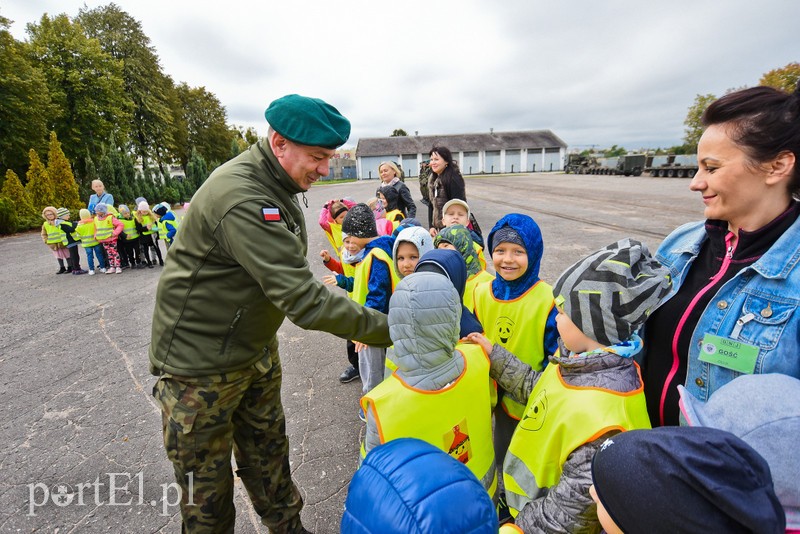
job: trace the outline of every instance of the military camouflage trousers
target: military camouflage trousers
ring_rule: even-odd
[[[166,374],[160,376],[153,389],[153,395],[161,405],[164,442],[168,457],[173,464],[176,479],[182,490],[181,509],[184,532],[228,533],[234,530],[235,516],[231,454],[235,455],[237,471],[258,514],[273,533],[280,534],[301,531],[300,515],[302,499],[291,478],[289,463],[289,447],[280,395],[282,372],[278,355],[276,350],[249,368],[231,373],[200,377],[185,377]]]

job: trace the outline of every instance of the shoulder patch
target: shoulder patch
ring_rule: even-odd
[[[262,210],[263,221],[281,221],[280,213],[278,208],[273,208],[263,207]]]

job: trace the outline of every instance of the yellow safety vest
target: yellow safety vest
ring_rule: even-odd
[[[53,225],[46,221],[43,225],[43,229],[45,229],[47,235],[46,240],[46,244],[55,244],[60,243],[64,245],[68,243],[66,235],[61,229],[59,225]]]
[[[554,300],[551,286],[540,280],[525,293],[516,299],[508,301],[496,299],[492,292],[492,283],[478,284],[474,290],[475,314],[484,328],[486,337],[493,343],[499,344],[536,370],[542,370],[545,365],[545,360],[548,355],[544,355],[543,340],[547,319],[554,305]],[[519,420],[522,416],[525,406],[503,394],[501,404],[510,417]]]
[[[486,270],[487,265],[486,260],[483,249],[484,248],[473,240],[473,247],[478,256],[479,262],[482,270]]]
[[[600,388],[572,386],[564,382],[559,364],[549,365],[541,375],[529,397],[523,417],[513,434],[503,466],[503,475],[507,500],[512,515],[516,517],[525,504],[539,497],[542,489],[551,487],[559,481],[566,458],[577,448],[613,430],[622,431],[651,428],[639,368],[634,362],[641,386],[633,391],[623,393]]]
[[[383,250],[377,247],[373,247],[362,261],[355,266],[353,290],[352,295],[353,300],[361,305],[365,305],[368,292],[368,282],[373,260],[382,261],[387,265],[391,274],[391,287],[393,292],[395,287],[399,280],[399,276],[396,272],[392,258]]]
[[[179,224],[177,219],[173,220],[164,220],[161,217],[156,223],[158,231],[159,238],[163,240],[172,242],[177,234],[173,235],[172,239],[168,239],[168,232],[169,230],[168,225],[173,227],[177,231]]]
[[[469,311],[474,312],[475,310],[475,298],[474,294],[476,286],[482,283],[491,283],[496,277],[484,269],[467,279],[463,299],[463,304]]]
[[[111,237],[113,233],[114,228],[112,215],[107,215],[104,220],[100,220],[96,217],[94,218],[95,232],[95,238],[99,241],[105,240]]]
[[[77,225],[76,232],[78,234],[81,244],[84,248],[90,248],[98,245],[99,244],[95,236],[95,231],[96,231],[93,219],[91,222],[81,222]]]
[[[402,211],[398,209],[389,211],[385,214],[385,218],[391,222],[393,226],[393,229],[397,229],[400,223],[405,217]]]
[[[132,219],[120,219],[123,225],[123,231],[129,240],[137,239],[139,237],[139,233],[136,228],[136,224],[135,220],[131,218]]]
[[[146,226],[153,223],[153,219],[148,215],[144,215],[140,218],[142,219],[140,224],[143,228],[142,235],[150,235],[157,231],[157,227],[155,230],[151,227],[149,230]]]
[[[462,373],[455,381],[441,390],[431,391],[414,388],[406,383],[394,373],[361,399],[361,405],[365,412],[370,409],[370,417],[374,418],[381,443],[404,437],[414,437],[430,443],[464,463],[483,484],[491,496],[495,494],[497,483],[492,434],[492,413],[490,401],[489,372],[490,363],[487,356],[479,345],[468,343],[459,343],[456,347],[465,363]],[[365,452],[362,443],[362,458]]]
[[[330,226],[330,230],[324,232],[330,243],[333,248],[339,256],[340,260],[342,256],[341,251],[343,244],[341,225],[331,221]]]

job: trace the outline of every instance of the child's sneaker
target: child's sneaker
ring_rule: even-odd
[[[87,274],[87,271],[82,269],[76,269],[78,270],[73,270],[72,274],[74,275],[78,275]]]
[[[88,273],[88,275],[95,275],[95,271],[93,270],[89,270]]]
[[[366,418],[364,410],[360,408],[359,411],[358,416],[361,421],[366,423]]]
[[[115,273],[118,274],[122,273],[122,269],[119,267],[118,266],[115,270]]]
[[[105,273],[106,274],[114,274],[114,268],[108,268]]]
[[[101,273],[105,273],[107,272],[106,268],[101,267],[99,270]]]

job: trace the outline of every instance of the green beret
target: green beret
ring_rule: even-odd
[[[345,143],[349,137],[351,128],[349,120],[340,114],[338,110],[320,99],[291,94],[273,101],[265,111],[265,118],[273,129],[287,139],[299,144],[329,148],[337,148]]]

